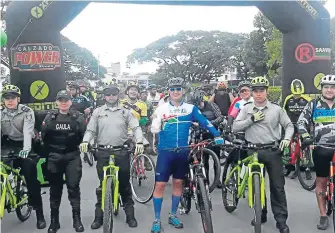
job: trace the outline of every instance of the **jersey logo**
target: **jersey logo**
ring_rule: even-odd
[[[56,130],[71,130],[70,124],[56,124]]]
[[[127,106],[132,109],[140,115],[141,115],[141,110],[138,106],[130,104],[127,102],[126,103],[125,101],[124,106]]]

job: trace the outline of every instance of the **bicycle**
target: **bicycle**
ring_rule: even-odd
[[[156,172],[155,171],[156,166],[154,161],[150,155],[142,154],[136,155],[134,154],[134,150],[132,148],[131,153],[130,176],[130,181],[132,192],[133,195],[136,201],[142,204],[144,204],[148,202],[152,199],[156,182],[155,177]],[[150,176],[151,177],[153,178],[153,182],[151,187],[143,187],[143,181],[149,180]],[[141,194],[144,189],[149,190],[148,195],[142,197]],[[150,171],[154,172],[152,176],[151,176],[147,174]],[[138,192],[136,191],[138,186],[140,188]]]
[[[28,192],[27,185],[24,178],[20,173],[20,168],[16,169],[13,166],[14,160],[19,159],[18,155],[16,155],[14,151],[9,151],[9,153],[5,155],[3,153],[1,156],[1,160],[5,160],[0,162],[1,168],[1,173],[0,171],[1,179],[1,188],[0,211],[0,218],[3,219],[5,212],[5,208],[8,213],[15,211],[17,216],[19,220],[23,222],[27,220],[31,216],[32,207],[28,203]],[[21,210],[25,206],[27,206],[25,213]]]
[[[273,144],[265,145],[258,145],[245,142],[239,139],[232,140],[232,144],[225,144],[221,146],[224,148],[231,148],[239,150],[236,160],[230,161],[229,156],[223,171],[222,178],[222,198],[225,209],[228,213],[232,213],[237,207],[239,199],[246,196],[245,195],[246,188],[248,187],[248,201],[249,207],[254,209],[255,217],[254,231],[257,233],[261,233],[261,216],[262,210],[265,206],[266,203],[265,192],[264,164],[259,163],[257,150],[269,149],[276,150],[279,148]],[[250,155],[243,159],[240,158],[240,150],[250,150],[254,152]],[[232,195],[231,202],[227,197],[228,193]]]
[[[288,161],[284,161],[287,167],[287,165],[291,165],[295,166],[295,171],[299,181],[303,188],[308,191],[311,191],[315,189],[316,185],[315,179],[313,180],[312,179],[312,174],[314,165],[312,156],[312,152],[309,147],[302,149],[302,145],[301,141],[300,136],[299,134],[295,134],[291,141],[290,146],[290,152]],[[285,173],[284,171],[285,176],[288,176],[291,171],[288,168]],[[309,184],[305,181],[312,180],[312,182]]]
[[[115,165],[115,157],[113,154],[114,152],[124,150],[122,149],[127,149],[127,145],[119,147],[106,146],[108,147],[90,147],[89,150],[93,153],[99,150],[106,151],[110,152],[109,164],[103,167],[102,195],[102,203],[101,207],[103,212],[103,233],[113,233],[113,215],[117,217],[119,210],[120,206],[123,206],[122,203],[119,192],[119,181],[118,177],[119,167]]]
[[[312,145],[326,148],[334,150],[334,154],[333,155],[331,163],[330,161],[329,178],[327,182],[327,189],[325,193],[319,193],[319,195],[325,195],[326,197],[326,202],[327,216],[329,216],[333,213],[333,221],[334,233],[335,231],[335,144],[333,143],[313,143]],[[308,144],[309,139],[308,141],[303,144]]]
[[[193,198],[197,210],[201,216],[203,228],[205,233],[213,233],[213,227],[211,215],[212,207],[210,193],[214,190],[216,186],[219,181],[219,177],[221,172],[221,168],[219,165],[216,172],[214,181],[209,187],[208,177],[207,179],[204,164],[204,153],[206,153],[211,156],[212,156],[216,164],[220,164],[219,160],[217,156],[214,152],[209,149],[205,147],[211,144],[211,141],[207,140],[199,143],[188,146],[171,149],[166,149],[172,151],[177,152],[184,149],[190,149],[188,157],[188,161],[190,161],[189,168],[189,172],[186,174],[182,190],[181,200],[180,203],[182,208],[181,212],[188,213],[191,209],[191,201]]]

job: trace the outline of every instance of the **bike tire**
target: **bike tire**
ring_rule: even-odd
[[[203,154],[205,154],[211,156],[213,160],[214,164],[214,167],[215,165],[217,169],[216,170],[214,180],[210,185],[209,183],[209,192],[211,193],[216,189],[217,185],[220,181],[221,170],[221,166],[220,161],[218,157],[215,152],[207,148],[203,148]],[[209,179],[207,176],[207,180]]]
[[[255,219],[254,232],[257,233],[261,233],[261,216],[262,212],[261,199],[261,179],[260,175],[256,173],[257,174],[253,174],[253,191],[254,207]]]
[[[180,203],[183,208],[184,208],[185,214],[188,214],[190,212],[191,208],[191,202],[192,198],[191,193],[189,182],[189,175],[188,173],[185,177],[183,186],[182,191],[182,193]]]
[[[103,233],[112,233],[113,231],[113,198],[112,200],[113,196],[112,194],[113,192],[114,183],[113,185],[112,177],[107,177],[106,186],[106,190],[104,203],[103,220]]]
[[[206,190],[204,178],[200,177],[199,176],[197,181],[198,187],[197,186],[198,197],[198,201],[200,213],[202,221],[203,228],[205,233],[212,233],[214,232],[213,227],[211,215],[211,210],[210,206],[211,206],[209,198],[209,192]]]
[[[228,172],[230,167],[233,168],[235,167],[233,163],[226,163],[224,167],[223,173],[222,176],[222,200],[225,208],[228,213],[231,213],[236,210],[238,203],[239,200],[238,195],[238,186],[237,182],[238,174],[236,170],[232,176],[233,180],[231,180],[232,184],[232,185],[229,184],[229,186],[235,185],[234,186],[236,187],[232,188],[233,187],[227,187],[226,181]],[[227,200],[227,195],[229,191],[228,188],[232,191],[230,192],[235,192],[232,194],[233,198],[233,205],[230,205]]]
[[[94,163],[94,158],[92,152],[87,152],[89,153],[84,153],[84,157],[85,161],[89,164],[90,167],[92,167]]]
[[[30,217],[33,207],[28,205],[28,198],[26,202],[24,205],[22,205],[18,206],[15,210],[17,216],[19,220],[23,222],[27,220]],[[17,198],[17,203],[18,203],[26,196],[24,195],[28,196],[28,189],[26,183],[22,180],[20,176],[18,176],[16,186],[15,194]],[[26,205],[28,206],[26,213],[22,213],[22,206],[23,206]]]
[[[137,169],[135,169],[135,168],[137,161],[141,159],[141,163],[142,162],[146,160],[150,163],[150,165],[153,170],[153,174],[156,174],[156,166],[154,161],[150,155],[142,154],[141,154],[134,157],[131,162],[130,170],[131,174],[130,177],[130,181],[132,192],[133,195],[136,201],[142,204],[146,204],[148,202],[152,199],[155,187],[156,179],[155,181],[155,176],[153,176],[154,181],[152,185],[149,190],[149,194],[148,195],[144,197],[140,197],[136,192],[135,187],[135,183],[133,182],[138,182],[137,177],[137,173],[136,175],[136,179],[133,178],[132,171]]]
[[[311,184],[310,185],[305,183],[305,179],[304,181],[303,177],[300,167],[301,169],[301,165],[302,161],[300,157],[301,156],[297,157],[296,166],[297,173],[298,179],[301,185],[305,190],[310,191],[314,190],[316,187],[316,180]]]

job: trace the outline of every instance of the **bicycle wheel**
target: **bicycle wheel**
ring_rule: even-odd
[[[255,223],[254,227],[255,233],[261,233],[261,216],[262,212],[261,199],[261,180],[260,175],[256,173],[257,174],[253,174],[253,191],[254,209],[255,219]]]
[[[309,149],[306,148],[302,153],[302,160],[300,156],[298,157],[297,158],[296,164],[296,168],[298,179],[300,183],[305,190],[310,191],[314,190],[316,186],[316,177],[315,172],[312,170],[313,166],[313,162],[310,160],[313,158],[311,158]],[[314,178],[313,176],[314,173]]]
[[[231,175],[227,181],[227,177],[231,170],[235,168],[236,165],[233,163],[226,163],[223,171],[222,178],[222,200],[225,208],[228,213],[232,213],[237,207],[239,199],[238,198],[238,170],[234,171]],[[229,199],[229,195],[231,196]]]
[[[90,166],[92,167],[94,162],[94,158],[92,152],[86,152],[88,153],[84,153],[84,159],[89,165]]]
[[[136,155],[133,159],[131,163],[130,170],[130,178],[131,176],[130,182],[133,196],[137,202],[144,204],[148,202],[152,199],[155,186],[155,163],[151,156],[144,154],[139,154],[141,155]],[[145,183],[145,181],[149,181]]]
[[[209,192],[212,193],[215,189],[220,181],[221,169],[220,161],[218,157],[215,152],[207,148],[203,148],[203,152],[204,156],[208,156],[212,157],[213,161],[214,164],[213,164],[216,169],[212,169],[216,172],[215,173],[213,182],[209,184]],[[207,180],[209,180],[209,177],[207,177]]]
[[[27,220],[30,217],[33,207],[29,206],[28,203],[28,191],[26,183],[22,180],[20,176],[18,176],[15,193],[17,199],[17,203],[20,203],[23,199],[27,199],[15,209],[16,214],[19,220],[23,222]],[[25,206],[27,208],[24,210]]]
[[[198,185],[197,190],[198,201],[199,209],[201,216],[203,228],[205,233],[213,233],[213,227],[212,223],[210,203],[209,196],[209,192],[206,190],[204,178],[200,177],[198,177],[197,184]]]
[[[190,212],[191,208],[191,199],[192,197],[189,182],[189,175],[188,173],[185,177],[184,184],[182,189],[182,193],[180,201],[180,204],[183,209],[183,211],[186,215],[187,214]]]
[[[106,186],[106,190],[104,202],[103,224],[103,233],[112,233],[113,231],[113,214],[112,216],[113,208],[113,189],[114,185],[112,179],[112,177],[108,177],[107,179]]]

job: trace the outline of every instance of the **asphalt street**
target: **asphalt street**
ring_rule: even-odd
[[[305,191],[296,180],[286,179],[286,190],[288,202],[289,216],[288,224],[292,233],[316,233],[318,232],[329,233],[333,232],[332,227],[332,222],[330,228],[326,231],[320,231],[316,229],[316,225],[319,215],[314,192]],[[221,198],[221,190],[215,190],[212,194],[213,211],[212,216],[214,228],[214,232],[221,233],[227,232],[232,233],[252,233],[253,229],[249,223],[253,217],[253,211],[248,207],[246,199],[241,200],[237,210],[231,214],[227,213],[223,206]],[[97,233],[102,232],[102,229],[96,230],[91,230],[90,227],[94,217],[94,205],[96,201],[95,193],[95,189],[97,185],[96,167],[90,167],[86,164],[83,164],[84,168],[81,184],[82,204],[82,220],[86,233]],[[184,233],[203,233],[200,216],[195,210],[194,205],[191,207],[193,208],[189,214],[180,217],[184,224],[184,229],[178,230],[167,224],[168,215],[171,207],[171,184],[169,184],[166,191],[165,198],[162,209],[162,222],[165,233],[173,233],[177,232]],[[129,228],[125,222],[125,216],[122,210],[115,220],[114,227],[116,233],[149,233],[153,219],[153,205],[151,201],[148,204],[142,204],[136,203],[136,216],[139,223],[138,227],[134,229]],[[34,233],[47,232],[47,228],[42,230],[36,229],[36,222],[35,213],[24,223],[20,222],[14,213],[6,214],[1,223],[1,233]],[[57,232],[62,233],[70,233],[75,231],[72,227],[72,216],[71,207],[67,198],[66,188],[64,187],[63,197],[60,212],[60,216],[61,229]],[[263,225],[263,233],[275,233],[279,231],[276,228],[271,209],[269,204],[268,222]],[[50,213],[48,188],[43,188],[47,193],[43,195],[45,216],[48,228],[50,221]]]

